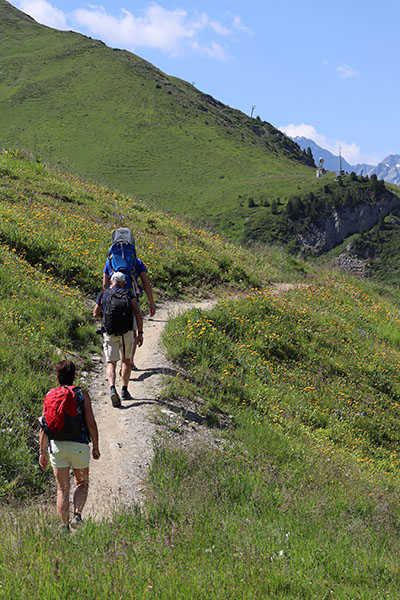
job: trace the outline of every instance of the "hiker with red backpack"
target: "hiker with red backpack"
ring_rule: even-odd
[[[44,471],[50,459],[57,485],[57,512],[63,524],[67,529],[79,527],[82,522],[81,514],[87,498],[89,483],[89,466],[90,456],[89,443],[92,442],[92,456],[96,461],[100,458],[98,429],[93,413],[90,396],[85,390],[73,385],[76,370],[73,362],[65,360],[56,364],[56,375],[59,386],[50,390],[45,396],[42,416],[39,420],[41,427],[39,437],[39,463]],[[73,497],[73,516],[70,521],[70,507],[69,503],[70,487],[70,468],[72,468],[75,479],[75,489]]]
[[[156,309],[153,297],[151,284],[147,275],[147,269],[142,260],[137,258],[134,240],[132,233],[128,228],[121,228],[113,231],[112,236],[112,242],[103,272],[103,290],[109,289],[111,275],[116,271],[124,272],[125,278],[125,288],[134,288],[139,303],[143,290],[147,295],[150,307],[150,317],[154,316]],[[134,357],[137,345],[138,337],[138,326],[134,318],[133,329],[133,333],[134,337],[131,358],[131,369],[136,369],[134,362]],[[141,285],[137,282],[140,277]]]
[[[133,342],[133,317],[135,317],[138,327],[138,346],[143,345],[143,318],[133,289],[125,289],[126,278],[122,272],[117,271],[111,275],[111,287],[99,293],[93,313],[94,318],[103,318],[102,332],[103,336],[103,346],[106,362],[106,374],[110,387],[111,404],[116,408],[121,406],[121,400],[132,400],[128,387],[131,371],[131,357]],[[116,364],[120,357],[122,365],[121,373],[122,379],[121,399],[116,390]]]

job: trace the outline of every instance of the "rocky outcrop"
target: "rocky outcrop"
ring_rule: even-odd
[[[378,222],[380,215],[385,217],[392,212],[396,214],[400,215],[400,198],[386,190],[386,191],[380,194],[379,200],[375,201],[371,199],[370,201],[361,203],[354,207],[347,207],[341,210],[333,210],[332,215],[322,223],[313,226],[307,234],[301,234],[298,238],[303,249],[311,251],[312,253],[319,254],[329,251],[340,243],[349,236],[355,233],[365,232],[369,230]]]
[[[336,261],[336,265],[341,269],[351,273],[353,275],[362,278],[368,277],[367,268],[368,264],[368,260],[357,258],[353,256],[348,252],[344,252],[337,257]]]

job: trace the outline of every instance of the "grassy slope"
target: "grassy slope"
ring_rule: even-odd
[[[136,199],[98,187],[67,174],[58,173],[34,161],[20,159],[21,153],[5,153],[0,159],[0,238],[23,253],[31,263],[38,263],[68,283],[72,282],[92,294],[97,290],[110,243],[112,228],[128,225],[134,232],[138,254],[145,262],[154,286],[163,297],[195,294],[197,289],[207,289],[215,293],[220,286],[238,286],[241,280],[243,289],[258,284],[267,277],[279,277],[276,271],[263,263],[263,258],[254,258],[242,248],[152,209]],[[297,262],[289,259],[294,266]]]
[[[122,225],[131,227],[135,234],[138,252],[148,268],[157,300],[168,297],[194,297],[202,294],[217,293],[222,287],[231,288],[233,294],[274,277],[286,262],[289,271],[295,272],[302,266],[292,259],[285,259],[283,254],[275,254],[276,266],[265,264],[264,259],[253,260],[249,253],[203,231],[151,210],[140,202],[81,181],[72,176],[48,170],[39,163],[3,155],[0,160],[0,279],[1,339],[9,341],[0,350],[0,392],[2,400],[0,411],[4,425],[0,431],[0,449],[2,468],[0,479],[0,495],[14,493],[23,494],[38,485],[37,471],[32,472],[35,423],[44,391],[51,384],[53,366],[58,357],[57,350],[79,352],[85,355],[98,344],[87,303],[100,290],[102,270],[110,243],[112,229]]]
[[[102,43],[71,32],[61,32],[39,25],[2,0],[0,4],[0,54],[1,58],[0,105],[1,114],[0,141],[2,146],[23,147],[55,164],[66,165],[69,169],[128,193],[143,196],[165,210],[211,220],[222,230],[239,239],[243,237],[243,222],[248,212],[246,202],[242,208],[241,198],[248,196],[284,197],[315,184],[315,172],[300,162],[304,157],[296,145],[267,123],[262,123],[226,106],[203,94],[185,82],[166,75],[132,53],[109,49]]]
[[[271,251],[269,259],[253,260],[250,254],[149,209],[141,203],[64,175],[60,176],[36,163],[3,156],[0,163],[1,224],[0,285],[1,337],[9,342],[0,355],[2,428],[0,438],[2,495],[29,495],[45,485],[36,465],[35,421],[43,393],[52,381],[51,370],[59,350],[83,354],[93,349],[93,329],[80,287],[94,294],[113,225],[137,225],[139,251],[151,267],[151,277],[160,295],[192,295],[194,285],[202,294],[216,289],[209,279],[210,272],[237,293],[237,270],[248,264],[249,278],[261,286],[257,292],[244,283],[249,298],[225,302],[207,316],[195,311],[171,324],[166,339],[187,378],[174,378],[164,394],[172,404],[187,396],[216,422],[225,411],[233,416],[234,427],[219,435],[222,448],[185,451],[160,442],[150,476],[147,513],[118,514],[111,523],[91,524],[68,540],[55,535],[57,523],[53,510],[5,510],[1,520],[0,575],[3,597],[23,598],[37,594],[43,599],[68,598],[77,591],[87,598],[233,598],[248,598],[397,598],[399,583],[398,415],[400,343],[394,323],[400,321],[397,296],[379,297],[373,285],[316,273],[311,286],[275,296],[262,283],[275,278],[280,267],[282,280],[301,269],[301,264]],[[9,348],[23,348],[23,359]]]
[[[194,312],[183,317],[170,329],[173,342],[172,355],[183,361],[190,373],[192,384],[178,379],[173,381],[172,394],[187,389],[188,397],[198,396],[207,399],[208,409],[236,406],[243,408],[249,405],[257,410],[262,421],[266,419],[284,431],[306,430],[313,437],[317,445],[335,449],[362,462],[368,461],[380,470],[397,477],[400,454],[400,438],[398,428],[400,413],[400,381],[398,375],[400,363],[399,309],[393,302],[380,297],[373,286],[340,276],[320,274],[313,284],[287,293],[282,297],[267,289],[248,295],[247,299],[224,302],[206,316]]]

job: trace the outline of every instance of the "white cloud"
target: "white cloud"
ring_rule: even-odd
[[[77,23],[86,29],[90,34],[98,36],[109,44],[131,49],[141,47],[157,48],[175,56],[182,44],[194,37],[195,30],[185,25],[186,12],[179,9],[168,11],[154,4],[147,9],[145,16],[136,18],[129,11],[122,9],[120,16],[115,17],[107,13],[103,7],[91,7],[87,9],[79,9],[74,12],[74,17]]]
[[[302,124],[296,125],[290,124],[278,128],[288,136],[293,138],[298,136],[310,139],[320,146],[336,155],[339,155],[339,148],[340,146],[342,156],[352,165],[359,163],[377,164],[380,161],[376,154],[370,155],[364,154],[356,143],[349,143],[335,138],[331,139],[322,134],[318,133],[312,125]]]
[[[232,32],[218,21],[211,20],[205,13],[191,17],[185,9],[177,8],[172,10],[166,9],[156,3],[152,4],[142,11],[141,16],[136,16],[126,9],[122,9],[119,17],[108,14],[102,6],[91,6],[85,9],[77,9],[73,14],[78,25],[85,28],[91,35],[99,37],[112,46],[121,47],[131,50],[147,47],[160,50],[174,57],[181,55],[188,51],[192,51],[207,57],[228,60],[230,55],[221,44],[212,39],[202,40],[201,33],[206,37],[210,32],[225,38]]]
[[[193,21],[193,25],[198,31],[205,28],[209,28],[219,35],[226,36],[230,34],[230,30],[218,22],[210,19],[206,13],[203,13]]]
[[[19,0],[16,4],[17,7],[40,23],[56,29],[67,30],[71,28],[67,24],[67,20],[65,15],[62,10],[56,8],[45,0]]]
[[[235,31],[249,35],[254,35],[253,31],[249,28],[244,25],[242,21],[241,17],[240,17],[236,15],[231,15],[232,23],[232,27]]]
[[[199,54],[208,58],[214,58],[218,59],[222,61],[229,61],[230,57],[225,48],[216,42],[212,42],[207,45],[200,44],[195,40],[188,44],[192,50]]]
[[[345,63],[342,63],[342,64],[335,68],[336,72],[338,72],[339,76],[344,79],[354,78],[358,78],[360,77],[360,73],[358,72],[349,65]]]

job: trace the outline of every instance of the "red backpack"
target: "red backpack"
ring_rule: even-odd
[[[40,425],[50,440],[51,439],[61,441],[69,441],[78,436],[81,431],[82,423],[78,416],[77,407],[77,403],[75,395],[76,386],[61,386],[56,388],[52,388],[47,394],[44,399],[42,417],[39,419]]]

